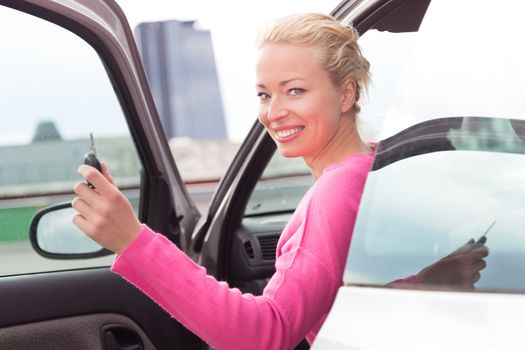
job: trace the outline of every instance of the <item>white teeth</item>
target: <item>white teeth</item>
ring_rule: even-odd
[[[276,133],[279,138],[285,138],[293,135],[303,130],[305,128],[303,127],[297,127],[299,128],[290,129],[286,130],[276,131]]]

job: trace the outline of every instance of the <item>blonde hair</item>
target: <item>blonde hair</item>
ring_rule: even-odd
[[[300,46],[311,46],[321,49],[322,65],[330,75],[331,79],[335,86],[341,86],[348,78],[352,78],[356,84],[356,101],[352,110],[356,113],[360,111],[358,101],[362,92],[366,92],[370,80],[369,63],[363,56],[357,42],[359,35],[353,27],[340,23],[332,17],[321,13],[293,14],[279,19],[260,33],[257,42],[257,47],[262,48],[265,44],[278,43]]]

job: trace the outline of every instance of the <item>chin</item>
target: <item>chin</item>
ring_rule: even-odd
[[[282,156],[286,158],[294,158],[303,157],[303,152],[301,152],[298,150],[289,149],[281,147],[278,147],[278,149]]]

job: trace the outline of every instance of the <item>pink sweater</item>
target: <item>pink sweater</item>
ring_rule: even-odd
[[[242,293],[206,274],[206,270],[195,263],[163,236],[152,231],[144,225],[138,237],[122,254],[116,257],[111,269],[140,289],[190,330],[199,336],[216,349],[292,349],[306,335],[308,341],[312,343],[327,315],[335,298],[337,290],[342,284],[342,278],[357,211],[366,177],[373,160],[373,153],[357,153],[348,156],[344,161],[329,166],[305,195],[281,235],[277,248],[276,270],[261,296]]]

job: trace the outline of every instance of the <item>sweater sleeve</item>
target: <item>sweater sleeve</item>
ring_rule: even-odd
[[[331,278],[332,274],[310,253],[300,248],[292,252],[282,255],[276,262],[277,271],[272,280],[276,288],[267,288],[262,296],[243,294],[237,289],[231,288],[224,282],[220,282],[207,274],[204,268],[196,264],[163,236],[153,232],[144,225],[137,239],[115,260],[112,269],[140,289],[190,330],[217,349],[291,349],[297,344],[317,321],[314,317],[325,311],[324,303],[320,303],[325,294],[319,292],[330,290],[329,286],[338,284]]]

